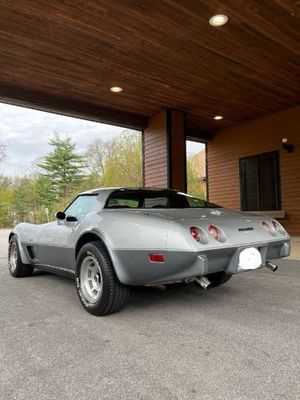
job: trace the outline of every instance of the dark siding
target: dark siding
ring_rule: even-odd
[[[240,159],[241,206],[242,210],[248,211],[279,210],[280,208],[280,188],[278,162],[278,152],[270,152]]]
[[[242,209],[250,211],[255,210],[260,210],[259,199],[259,188],[257,183],[258,169],[258,163],[256,158],[251,158],[249,159],[242,159],[240,163],[240,169],[241,189],[242,205]]]

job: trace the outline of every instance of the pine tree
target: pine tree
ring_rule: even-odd
[[[50,184],[49,190],[58,197],[66,198],[81,184],[84,178],[83,171],[85,167],[83,157],[75,151],[75,145],[69,136],[63,138],[56,134],[49,142],[53,149],[48,155],[47,154],[37,166],[42,170],[41,175],[47,177]]]

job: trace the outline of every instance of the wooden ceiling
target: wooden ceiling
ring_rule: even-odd
[[[211,132],[300,104],[300,1],[286,0],[70,0],[0,0],[0,99],[6,101],[133,127],[142,128],[146,125],[148,117],[166,108],[176,108],[187,112],[187,124],[190,132]],[[219,13],[227,14],[229,21],[224,27],[214,28],[208,24],[209,17]],[[113,94],[108,89],[114,85],[122,86],[124,90],[119,94]],[[225,119],[214,122],[213,115],[222,114]]]

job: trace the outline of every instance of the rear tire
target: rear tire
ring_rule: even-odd
[[[232,277],[232,275],[229,275],[227,274],[223,271],[215,273],[213,273],[205,276],[209,279],[209,280],[211,283],[208,288],[212,288],[217,287],[224,284],[229,281]]]
[[[18,242],[16,236],[12,236],[9,242],[8,257],[8,265],[10,273],[13,277],[17,278],[31,276],[33,273],[33,269],[34,269],[31,265],[25,264],[22,261],[19,247]]]
[[[124,307],[128,300],[130,292],[129,287],[120,283],[115,273],[112,262],[106,249],[102,246],[100,242],[94,241],[85,245],[80,249],[77,260],[76,275],[76,281],[77,291],[81,302],[84,308],[90,313],[97,316],[103,316],[120,311]]]

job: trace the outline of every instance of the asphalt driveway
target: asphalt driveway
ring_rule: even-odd
[[[192,285],[171,287],[165,291],[142,288],[133,290],[129,305],[121,313],[102,318],[92,316],[85,312],[79,302],[73,281],[48,274],[39,274],[30,278],[14,279],[8,274],[6,258],[6,232],[0,230],[0,399],[53,400],[156,399],[214,399],[247,400],[252,399],[291,400],[300,398],[300,261],[281,261],[279,270],[275,273],[263,270],[239,275],[222,287],[205,292]]]

